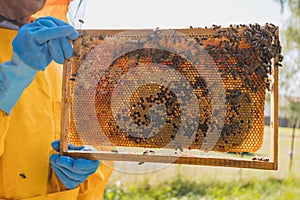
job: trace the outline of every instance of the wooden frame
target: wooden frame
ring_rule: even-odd
[[[273,61],[273,81],[271,84],[271,117],[270,121],[271,131],[271,141],[269,159],[263,161],[258,159],[244,159],[225,157],[206,157],[190,155],[183,155],[157,154],[153,155],[151,154],[129,153],[110,151],[71,151],[67,149],[68,141],[70,113],[70,98],[67,97],[70,92],[70,88],[67,82],[71,72],[70,69],[70,62],[66,61],[64,65],[63,79],[62,102],[61,138],[61,149],[60,147],[61,154],[77,158],[83,158],[104,160],[123,161],[146,162],[166,163],[199,165],[216,166],[263,169],[268,170],[277,170],[278,166],[278,65],[276,64],[278,61],[278,56],[276,56]],[[278,36],[278,28],[276,33]]]

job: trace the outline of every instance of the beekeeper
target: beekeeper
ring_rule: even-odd
[[[52,12],[56,14],[64,12],[66,14],[68,4],[70,0],[24,0],[0,0],[0,133],[0,199],[60,199],[64,200],[79,199],[101,199],[103,194],[104,186],[111,173],[111,168],[97,161],[70,158],[58,155],[59,143],[60,125],[61,77],[63,59],[72,57],[73,51],[70,41],[78,38],[78,33],[74,28],[58,18],[50,17],[42,17],[34,20],[30,17],[40,9],[47,7],[45,13],[49,14],[51,10],[47,5],[52,6]],[[77,147],[70,145],[70,148],[80,149],[83,147]]]

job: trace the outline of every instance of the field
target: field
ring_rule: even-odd
[[[286,128],[279,128],[279,169],[276,171],[249,169],[245,169],[222,167],[195,166],[185,165],[168,165],[161,167],[157,165],[151,164],[145,166],[139,171],[140,166],[135,163],[116,163],[116,167],[106,187],[105,199],[294,199],[300,199],[300,130],[296,130],[295,135],[295,139],[292,170],[289,172],[290,156],[290,152],[292,129]],[[264,144],[258,154],[266,154],[269,150],[269,128],[265,126],[265,133]]]
[[[150,186],[146,183],[137,187],[132,185],[130,186],[123,186],[121,187],[116,185],[106,189],[104,199],[115,200],[123,199],[126,200],[138,200],[142,199],[161,200],[170,199],[175,200],[179,199],[184,200],[196,200],[203,199],[207,200],[214,199],[224,200],[226,199],[230,200],[234,199],[257,200],[255,199],[268,200],[289,200],[293,199],[298,200],[300,196],[300,179],[289,179],[285,180],[279,179],[270,179],[272,178],[261,181],[257,180],[237,181],[232,181],[228,182],[207,180],[203,181],[190,181],[178,179],[174,179],[174,180],[153,186]]]

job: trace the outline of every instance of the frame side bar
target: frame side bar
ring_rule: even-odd
[[[271,116],[270,123],[271,127],[270,152],[270,156],[274,163],[274,170],[277,170],[278,168],[278,67],[276,64],[278,61],[278,56],[276,56],[273,61],[274,61],[273,66],[273,80],[271,94]],[[277,37],[279,37],[279,29],[277,29],[276,34]]]
[[[69,67],[70,63],[69,59],[64,62],[63,68],[62,87],[62,91],[61,110],[61,123],[60,128],[61,132],[60,137],[60,154],[63,155],[63,151],[64,152],[68,150],[68,141],[69,123],[69,106],[70,108],[69,102],[70,88],[68,83],[67,82],[67,78],[69,77],[70,73]]]

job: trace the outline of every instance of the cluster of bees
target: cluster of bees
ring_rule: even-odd
[[[192,133],[193,141],[189,140],[192,134],[186,133],[186,139],[176,143],[176,148],[201,149],[202,145],[206,140],[209,133],[215,131],[220,131],[218,139],[211,150],[224,152],[228,151],[241,152],[254,152],[261,147],[264,130],[264,104],[266,90],[271,90],[272,62],[273,58],[275,67],[281,66],[282,56],[278,33],[278,27],[268,23],[263,26],[257,24],[251,25],[231,25],[226,28],[214,25],[210,28],[194,28],[177,30],[168,35],[161,36],[158,28],[151,35],[139,37],[118,36],[117,39],[128,41],[129,45],[136,45],[140,47],[134,51],[126,52],[126,47],[121,46],[122,51],[116,53],[116,58],[106,70],[106,77],[99,77],[97,89],[108,92],[104,93],[97,92],[94,99],[97,116],[102,129],[111,142],[117,146],[125,146],[157,148],[162,148],[175,139],[182,120],[182,103],[171,89],[164,85],[154,84],[141,86],[130,99],[130,104],[127,111],[118,115],[116,119],[112,114],[110,104],[111,95],[117,81],[132,68],[137,67],[139,63],[157,63],[171,68],[177,71],[185,77],[189,85],[193,89],[198,101],[199,116],[192,116],[197,118],[197,124],[191,125],[199,128]],[[206,52],[210,55],[219,73],[225,88],[226,115],[224,120],[223,127],[219,127],[212,119],[218,115],[218,111],[213,111],[211,103],[211,95],[207,81],[208,71],[204,72],[205,76],[194,68],[194,63],[210,66],[204,59]],[[166,117],[165,123],[157,134],[152,136],[146,135],[132,136],[117,125],[118,120],[125,120],[129,117],[131,122],[140,127],[147,127],[152,120],[148,111],[155,105],[163,106]],[[91,50],[95,50],[95,47],[114,35],[90,34],[83,30],[80,38],[75,41],[74,46],[76,55],[72,74],[76,74],[82,63]],[[185,45],[185,51],[178,54],[171,49],[178,44]],[[143,48],[148,44],[152,44],[159,48]],[[70,81],[76,81],[76,76],[71,76]],[[185,35],[176,35],[177,31]],[[193,38],[192,42],[185,38]],[[163,48],[164,44],[170,49]],[[121,73],[114,73],[118,69]],[[114,82],[110,79],[114,75]]]

